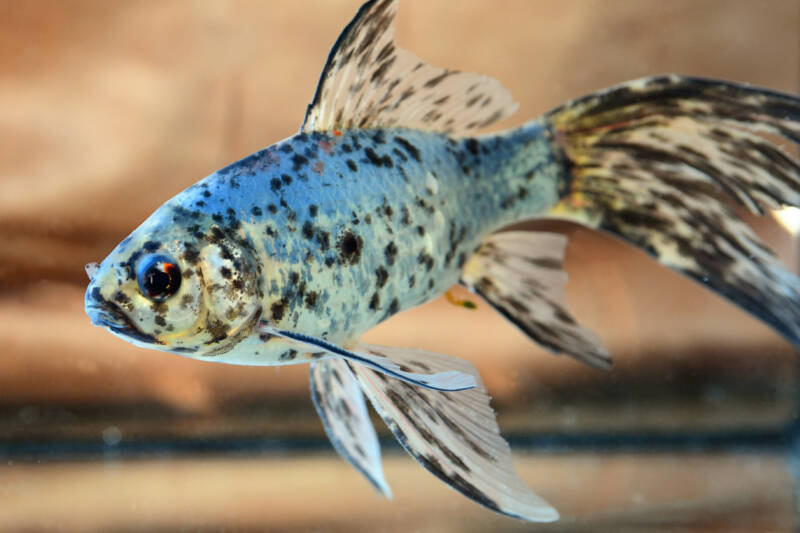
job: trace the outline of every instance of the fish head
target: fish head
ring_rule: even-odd
[[[258,265],[251,246],[231,229],[213,223],[162,216],[157,212],[116,247],[99,265],[92,263],[87,266],[90,282],[85,295],[85,309],[93,324],[104,328],[113,334],[138,346],[199,358],[225,353],[250,334],[261,313]]]

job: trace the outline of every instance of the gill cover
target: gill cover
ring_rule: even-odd
[[[206,356],[224,353],[249,333],[260,314],[259,292],[254,260],[243,246],[214,225],[200,239],[197,231],[190,233],[179,225],[167,227],[145,223],[123,242],[98,266],[87,268],[91,281],[86,294],[86,309],[94,324],[104,327],[116,335],[137,345],[189,355]]]

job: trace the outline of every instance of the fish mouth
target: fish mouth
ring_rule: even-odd
[[[165,344],[153,336],[142,332],[138,329],[127,315],[112,302],[105,299],[96,288],[87,291],[87,300],[85,310],[89,317],[93,325],[106,328],[112,333],[140,342],[150,344]]]

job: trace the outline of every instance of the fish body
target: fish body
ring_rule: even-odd
[[[395,45],[392,23],[397,0],[371,0],[362,7],[334,45],[299,133],[214,173],[166,202],[116,247],[102,263],[87,265],[86,312],[95,324],[136,345],[209,361],[253,365],[310,364],[311,395],[332,445],[384,495],[390,494],[380,463],[380,448],[366,408],[367,398],[401,444],[421,465],[467,497],[497,512],[531,521],[553,521],[559,514],[518,478],[477,371],[466,361],[421,350],[364,344],[359,337],[386,318],[439,296],[456,282],[468,287],[540,345],[601,369],[610,367],[610,355],[597,335],[582,327],[566,308],[562,264],[567,240],[565,235],[497,230],[530,218],[561,218],[615,235],[751,312],[800,347],[800,278],[787,271],[727,204],[736,203],[758,215],[783,205],[800,205],[800,164],[762,133],[800,143],[800,98],[731,82],[673,75],[640,79],[573,100],[514,130],[482,136],[476,132],[512,114],[517,108],[507,91],[491,78],[434,67]]]
[[[251,302],[222,313],[236,318],[228,329],[216,328],[217,341],[175,339],[184,355],[252,365],[268,365],[307,362],[311,354],[293,352],[277,339],[266,344],[256,337],[248,340],[241,330],[253,327],[255,316],[283,329],[298,331],[342,345],[350,345],[376,324],[397,313],[433,299],[458,282],[465,263],[486,235],[512,222],[544,212],[557,202],[561,166],[555,161],[542,126],[536,122],[506,134],[458,139],[434,132],[377,129],[328,133],[300,133],[216,172],[169,200],[125,240],[115,253],[123,256],[131,247],[148,247],[151,254],[173,254],[186,264],[183,280],[197,274],[198,251],[209,244],[238,250],[247,266],[220,261],[218,279],[244,280],[235,285],[221,284],[211,292],[226,292],[228,301]],[[172,234],[172,240],[153,241],[151,236]],[[160,329],[154,336],[170,337],[169,332]]]

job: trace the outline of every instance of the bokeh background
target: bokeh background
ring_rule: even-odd
[[[521,531],[535,528],[485,511],[442,485],[385,438],[387,477],[396,497],[386,502],[329,448],[309,398],[306,367],[250,368],[204,363],[135,348],[90,325],[82,309],[86,262],[99,260],[163,201],[218,168],[296,132],[331,44],[359,6],[359,0],[249,1],[178,1],[0,0],[0,531]],[[369,342],[424,348],[467,358],[477,364],[492,395],[501,427],[512,443],[523,478],[562,512],[563,520],[540,531],[789,531],[797,528],[795,438],[798,379],[796,352],[777,335],[741,311],[613,239],[564,224],[537,222],[534,227],[568,233],[569,306],[613,351],[616,369],[599,373],[533,345],[485,305],[472,312],[439,300],[391,319],[368,334]],[[400,44],[433,64],[483,73],[501,80],[521,103],[519,113],[501,126],[514,127],[565,100],[633,77],[672,72],[733,79],[795,93],[800,89],[800,1],[690,0],[441,1],[403,0],[396,26]],[[792,236],[771,218],[751,219],[757,230],[795,271],[798,257]]]

